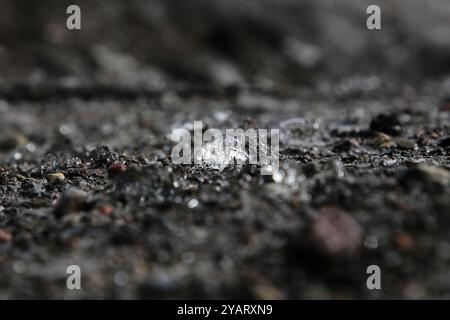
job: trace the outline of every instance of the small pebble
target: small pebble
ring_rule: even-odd
[[[435,186],[441,186],[445,187],[450,185],[450,171],[440,167],[425,164],[421,164],[417,166],[409,169],[400,177],[400,182],[404,184],[409,185],[416,182],[420,182],[430,187]]]
[[[127,166],[125,164],[121,163],[114,163],[109,166],[108,171],[111,176],[114,176],[124,172],[127,170]]]
[[[375,147],[382,148],[388,148],[392,145],[392,141],[390,136],[384,133],[378,132],[372,136],[372,137],[369,142],[369,144]]]
[[[54,212],[56,216],[60,216],[75,212],[79,212],[85,208],[87,203],[87,196],[85,192],[75,188],[71,188],[66,191],[61,195],[54,208]]]
[[[349,152],[352,148],[357,147],[358,147],[358,143],[357,141],[352,139],[353,140],[345,140],[337,144],[333,147],[333,152],[337,153],[342,152]]]
[[[4,243],[9,242],[12,240],[12,235],[11,233],[4,229],[0,229],[0,243]]]
[[[26,144],[25,148],[31,153],[35,152],[37,148],[35,144],[33,143],[30,143]]]
[[[401,149],[408,150],[416,150],[418,149],[418,145],[413,140],[406,138],[400,138],[396,140],[396,142],[397,146]]]
[[[46,177],[47,181],[51,183],[59,182],[63,182],[65,179],[65,177],[63,173],[55,173],[51,174],[48,174]]]
[[[119,287],[124,287],[128,284],[129,280],[129,274],[123,271],[117,271],[114,275],[114,283]]]
[[[58,130],[61,135],[66,136],[67,136],[73,133],[75,130],[74,126],[70,124],[64,124],[60,126]]]
[[[370,129],[373,131],[380,132],[395,136],[401,134],[402,130],[402,129],[401,123],[398,116],[394,114],[387,115],[383,114],[381,114],[374,118],[373,118],[370,124]]]
[[[377,249],[378,247],[378,239],[376,237],[372,236],[368,236],[364,241],[364,247],[370,249]]]
[[[100,207],[100,212],[104,215],[108,216],[112,214],[114,212],[114,208],[112,206],[108,205],[104,205]]]
[[[360,226],[351,216],[337,208],[329,207],[331,208],[322,208],[314,218],[310,227],[310,238],[314,246],[322,253],[329,256],[335,256],[352,254],[356,252],[361,248],[362,242],[362,230]]]
[[[90,153],[88,157],[89,160],[93,165],[98,167],[103,166],[108,166],[112,164],[116,161],[117,161],[117,154],[109,149],[109,147],[105,146],[100,146],[102,147],[98,147],[92,151]]]
[[[256,299],[269,300],[279,300],[286,299],[286,297],[284,293],[278,288],[270,284],[266,283],[261,283],[254,286],[253,291],[254,294]]]
[[[198,200],[196,199],[191,199],[188,203],[188,207],[192,209],[196,208],[199,204]]]
[[[25,181],[31,179],[27,177],[20,174],[16,174],[16,178],[20,181]]]
[[[398,249],[402,251],[407,252],[413,250],[415,245],[415,241],[414,240],[408,233],[403,232],[399,234],[394,238],[394,241]]]

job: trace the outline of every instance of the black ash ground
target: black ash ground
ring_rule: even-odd
[[[405,97],[384,97],[382,105],[377,95],[342,101],[332,96],[308,97],[270,92],[242,89],[230,94],[182,97],[170,91],[156,98],[83,100],[74,98],[52,101],[1,103],[2,151],[0,179],[2,288],[3,297],[172,298],[362,298],[379,297],[392,298],[443,297],[449,289],[445,281],[450,261],[448,236],[450,204],[449,137],[449,112],[435,96],[419,92],[413,103],[405,103]],[[184,125],[178,121],[202,120],[213,128],[241,127],[244,117],[262,128],[278,126],[282,129],[280,174],[274,177],[262,177],[257,166],[231,167],[221,172],[195,166],[170,164],[170,128]],[[83,290],[75,294],[65,289],[65,268],[71,264],[79,264],[83,271]],[[380,265],[383,273],[383,291],[371,292],[366,289],[366,267],[372,264]],[[285,145],[283,138],[295,134],[304,137],[307,145]],[[299,126],[285,127],[286,120],[298,118]],[[269,96],[271,103],[266,106],[254,103]],[[320,123],[312,127],[306,123]]]
[[[198,6],[185,5],[185,1],[134,1],[129,4],[95,4],[79,1],[86,11],[84,32],[65,34],[64,13],[60,16],[60,2],[47,0],[45,9],[28,1],[0,1],[5,9],[0,14],[0,228],[0,298],[427,298],[450,298],[450,73],[448,33],[448,2],[438,0],[431,7],[418,0],[383,2],[383,32],[371,33],[364,29],[365,1],[344,1],[337,7],[326,1],[262,1],[243,8],[240,1],[200,1]],[[211,128],[280,128],[280,173],[273,177],[261,176],[258,166],[229,167],[221,172],[198,166],[171,164],[171,130],[189,126],[199,120]],[[82,291],[69,291],[66,287],[66,267],[74,263],[82,268]],[[382,272],[382,290],[368,291],[366,267],[379,264]],[[26,15],[31,5],[33,20]]]

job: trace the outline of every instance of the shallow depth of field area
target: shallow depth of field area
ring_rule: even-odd
[[[376,299],[450,298],[450,4],[447,0],[343,1],[242,0],[196,1],[76,1],[82,10],[82,31],[68,31],[65,25],[67,1],[0,0],[0,237],[0,298],[78,299],[83,298],[139,299],[143,298]],[[280,171],[275,176],[262,176],[258,165],[229,166],[221,172],[202,165],[174,165],[171,160],[171,131],[178,128],[191,129],[193,121],[202,121],[206,128],[276,128],[280,130]],[[382,30],[370,31],[365,27],[367,5],[377,3],[382,9]],[[68,291],[66,267],[77,264],[82,269],[82,290]],[[378,264],[382,273],[382,290],[368,290],[366,268]]]

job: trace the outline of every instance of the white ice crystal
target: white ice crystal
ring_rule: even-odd
[[[229,165],[236,163],[245,163],[248,159],[248,154],[245,150],[241,148],[236,145],[236,137],[225,137],[225,142],[221,139],[217,139],[204,145],[201,149],[195,156],[197,161],[207,168],[222,171]]]
[[[263,167],[267,167],[271,165],[274,160],[278,159],[278,154],[274,154],[271,150],[270,146],[258,140],[257,137],[251,138],[248,145],[258,146],[253,149],[254,155],[251,150],[246,150],[245,145],[241,144],[236,136],[225,136],[224,140],[221,139],[217,139],[204,145],[201,149],[195,156],[197,163],[199,163],[205,167],[210,169],[222,171],[229,165],[242,165],[246,163],[257,164]]]

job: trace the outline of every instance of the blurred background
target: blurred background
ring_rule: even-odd
[[[220,0],[214,1],[202,0],[186,1],[182,0],[76,1],[82,11],[82,31],[68,31],[66,27],[66,8],[75,1],[45,0],[32,2],[24,0],[0,0],[0,82],[64,80],[68,84],[91,83],[132,87],[159,88],[178,82],[230,85],[246,82],[282,85],[314,85],[323,81],[332,81],[354,74],[370,74],[419,84],[424,78],[437,77],[450,73],[450,3],[446,0],[425,1],[421,0],[319,0]],[[366,29],[366,9],[372,3],[382,7],[382,31],[370,31]]]

